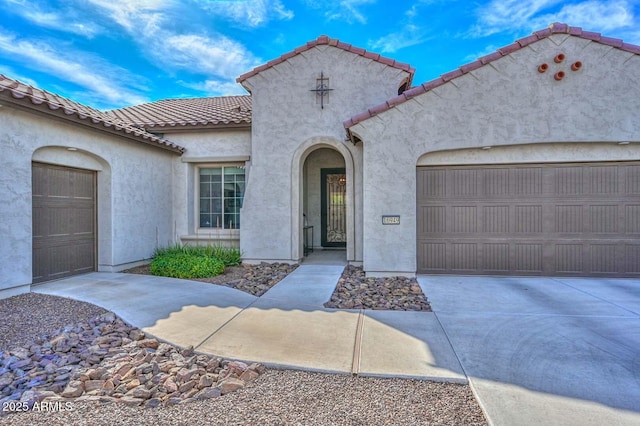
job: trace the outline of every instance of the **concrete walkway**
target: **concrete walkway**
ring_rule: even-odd
[[[34,287],[35,292],[72,298],[96,304],[114,312],[126,321],[162,339],[184,346],[193,345],[197,351],[247,361],[258,361],[268,365],[317,371],[391,377],[407,377],[451,382],[468,383],[461,366],[434,314],[418,312],[342,310],[324,308],[323,304],[330,298],[345,265],[303,264],[259,298],[231,288],[198,282],[142,275],[110,273],[93,273],[65,279]]]
[[[70,278],[34,287],[34,291],[87,301],[114,311],[125,320],[160,338],[183,346],[192,345],[199,351],[242,360],[263,362],[268,365],[318,371],[389,377],[409,377],[453,382],[470,383],[491,424],[502,425],[640,425],[640,280],[529,278],[453,277],[430,276],[417,279],[434,308],[434,313],[390,311],[335,310],[322,307],[333,291],[344,264],[328,264],[304,264],[259,298],[229,288],[197,282],[139,275],[96,273]]]

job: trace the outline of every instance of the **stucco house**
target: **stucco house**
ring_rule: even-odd
[[[175,243],[240,245],[245,261],[300,262],[309,249],[340,249],[349,263],[361,264],[370,276],[436,274],[640,276],[640,47],[558,23],[429,82],[414,87],[412,67],[330,38],[324,35],[237,78],[249,95],[212,98],[166,100],[109,111],[99,111],[0,75],[0,144],[3,154],[0,172],[0,236],[0,298],[27,291],[31,284],[89,271],[119,271],[148,260],[155,247]]]

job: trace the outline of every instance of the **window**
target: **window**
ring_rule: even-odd
[[[199,200],[199,220],[201,228],[240,229],[240,209],[242,205],[245,186],[245,171],[243,167],[212,167],[212,168],[199,168],[199,183],[200,187]]]

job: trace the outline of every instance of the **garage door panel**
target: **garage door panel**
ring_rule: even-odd
[[[453,270],[464,272],[474,271],[478,269],[478,244],[470,242],[462,243],[455,242],[451,244],[451,253],[449,257],[449,267]]]
[[[636,274],[640,275],[640,244],[625,244],[623,252],[625,256],[623,256],[624,260],[624,267],[623,272],[630,274]]]
[[[517,242],[513,244],[514,248],[513,260],[514,268],[513,272],[519,274],[539,274],[543,273],[544,269],[543,255],[544,247],[543,243],[535,243],[527,242],[517,243]]]
[[[484,233],[507,233],[511,231],[510,220],[510,207],[503,205],[482,206],[482,215],[481,219],[482,223],[482,229]]]
[[[453,198],[461,198],[465,199],[479,196],[479,170],[469,169],[455,169],[447,174],[448,183],[447,188],[447,196]]]
[[[589,248],[590,262],[590,268],[593,273],[616,273],[623,272],[621,269],[620,261],[623,257],[621,251],[621,247],[617,244],[591,244]]]
[[[418,167],[418,272],[425,273],[632,276],[639,275],[638,241],[640,237],[640,205],[634,191],[640,192],[640,163],[566,164],[434,167]],[[438,190],[439,185],[449,190]]]
[[[624,211],[625,211],[624,220],[625,229],[627,233],[640,234],[640,205],[626,205]]]
[[[516,205],[514,208],[514,232],[521,234],[526,233],[535,234],[543,232],[543,207],[540,205]]]
[[[33,276],[33,283],[51,280],[95,270],[96,256],[95,203],[95,172],[57,166],[33,163]]]
[[[512,195],[517,194],[526,195],[531,197],[540,196],[543,194],[544,187],[543,182],[543,169],[539,167],[521,167],[523,168],[510,169],[510,173],[513,184],[512,189],[513,187]]]
[[[501,272],[505,273],[509,271],[511,263],[510,258],[511,257],[509,243],[483,243],[481,249],[481,254],[482,258],[481,262],[484,267],[484,270],[488,272],[490,271]]]
[[[577,242],[573,242],[571,243],[561,243],[555,244],[555,251],[554,256],[555,266],[551,272],[578,274],[585,270],[584,260],[585,254],[585,249],[584,244]]]
[[[629,195],[640,195],[640,167],[629,166],[624,168],[625,180],[625,193]]]
[[[449,257],[447,251],[447,244],[443,242],[418,242],[418,263],[424,266],[434,273],[445,273],[448,269],[447,260]]]
[[[549,230],[556,234],[581,234],[585,232],[585,221],[583,213],[584,209],[584,205],[568,204],[555,205],[555,216],[553,222],[555,225]]]
[[[619,192],[620,181],[619,176],[619,166],[597,166],[588,168],[589,173],[590,193],[595,194],[617,195]]]

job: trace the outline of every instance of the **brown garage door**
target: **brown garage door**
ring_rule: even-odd
[[[419,167],[417,171],[418,273],[508,275],[563,275],[640,276],[640,162],[619,163],[552,164]]]
[[[33,282],[37,283],[95,270],[96,235],[95,230],[95,195],[96,189],[95,172],[37,163],[33,163],[32,171],[33,197]]]

